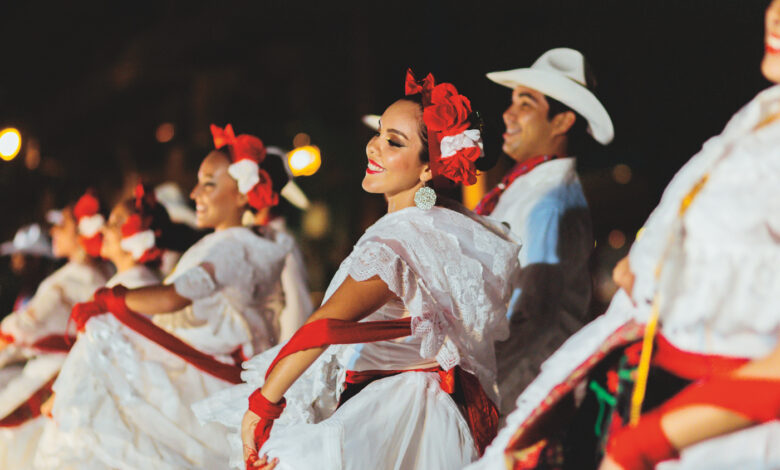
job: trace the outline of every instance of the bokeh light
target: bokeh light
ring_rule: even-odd
[[[37,169],[40,164],[41,160],[40,147],[37,139],[28,139],[26,145],[26,149],[24,158],[25,164],[28,170],[33,170]]]
[[[467,209],[473,210],[485,194],[487,185],[487,177],[485,173],[480,172],[477,176],[477,181],[475,184],[468,186],[463,185],[462,200],[463,204]]]
[[[303,214],[302,225],[303,232],[305,236],[311,239],[321,239],[328,233],[330,226],[330,212],[327,205],[319,201],[311,204],[310,209]]]
[[[175,134],[175,127],[171,122],[166,122],[159,125],[156,131],[155,136],[157,141],[161,143],[165,143],[170,142],[173,138]]]
[[[620,163],[622,164],[616,164],[612,171],[612,174],[615,181],[620,184],[627,184],[631,181],[632,175],[632,170],[628,165]]]
[[[293,139],[293,148],[303,147],[311,144],[311,138],[307,133],[301,132],[295,135]]]
[[[14,128],[7,128],[0,131],[0,158],[6,161],[9,161],[16,157],[21,148],[21,136],[18,130]]]
[[[380,116],[373,114],[367,114],[362,117],[362,122],[368,127],[376,131],[378,131],[380,123]]]
[[[295,149],[288,154],[288,160],[290,169],[294,177],[301,176],[310,176],[317,172],[321,165],[321,157],[319,147],[309,145],[301,147]]]
[[[621,248],[625,245],[626,241],[626,237],[624,233],[620,230],[614,229],[609,233],[608,238],[608,242],[611,247],[616,250]]]

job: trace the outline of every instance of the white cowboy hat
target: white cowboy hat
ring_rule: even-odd
[[[38,224],[32,224],[20,228],[16,233],[14,239],[0,245],[0,255],[4,256],[19,253],[50,258],[53,258],[51,247],[51,243],[49,239]]]
[[[564,104],[578,113],[588,121],[588,133],[598,142],[605,145],[611,142],[614,136],[614,128],[608,112],[596,97],[587,87],[584,56],[578,51],[568,48],[556,48],[546,52],[529,68],[521,68],[505,71],[486,73],[487,78],[499,84],[512,89],[522,85],[536,90]]]

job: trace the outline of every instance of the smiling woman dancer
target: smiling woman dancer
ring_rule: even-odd
[[[28,304],[23,308],[7,316],[1,324],[0,343],[4,361],[29,359],[20,373],[0,389],[0,468],[30,468],[37,443],[43,430],[46,418],[40,417],[40,404],[51,394],[51,384],[59,371],[69,347],[65,339],[67,320],[74,304],[88,299],[96,289],[105,283],[106,277],[97,259],[101,248],[100,230],[104,220],[100,214],[97,200],[89,191],[74,204],[62,210],[58,223],[51,228],[53,254],[59,258],[67,258],[67,263],[44,280]]]
[[[261,237],[239,223],[247,205],[259,209],[276,202],[278,196],[271,177],[261,166],[265,150],[259,138],[247,135],[235,136],[230,125],[223,130],[212,125],[216,150],[207,155],[200,166],[197,184],[190,195],[196,201],[198,226],[215,229],[185,252],[166,284],[130,290],[121,285],[96,292],[94,301],[74,309],[73,319],[84,331],[70,353],[54,386],[56,394],[52,412],[56,425],[48,426],[39,446],[35,463],[37,468],[201,469],[224,468],[228,461],[224,428],[218,425],[199,426],[190,410],[191,403],[239,381],[237,361],[275,345],[278,325],[274,323],[283,304],[279,279],[284,260],[291,247],[289,238]]]
[[[480,130],[471,128],[471,103],[448,82],[434,86],[432,75],[419,83],[408,73],[405,97],[392,104],[383,114],[379,131],[366,146],[368,165],[362,185],[366,192],[386,195],[389,212],[366,231],[331,281],[324,303],[282,349],[269,351],[245,363],[244,384],[227,390],[194,406],[200,418],[218,420],[233,427],[234,466],[243,466],[238,427],[242,421],[243,457],[252,468],[307,469],[452,469],[474,460],[494,434],[497,426],[494,341],[508,332],[504,314],[517,268],[517,245],[506,238],[505,232],[452,202],[446,207],[434,206],[435,192],[429,184],[437,175],[470,185],[475,179],[474,161],[481,155]]]
[[[513,469],[548,468],[554,459],[582,448],[577,458],[555,463],[555,468],[595,468],[605,453],[600,469],[780,469],[780,259],[780,85],[780,0],[773,0],[766,11],[765,50],[761,72],[776,85],[760,93],[732,118],[722,133],[709,141],[675,176],[647,222],[642,236],[632,247],[628,261],[618,265],[615,278],[622,284],[607,313],[570,338],[545,364],[542,373],[518,399],[518,407],[482,460],[468,469],[478,470]],[[619,352],[625,338],[644,333],[644,339]],[[601,417],[587,424],[579,418],[588,407]],[[580,403],[578,414],[566,420],[565,413],[576,401]],[[618,366],[605,370],[601,365],[612,361]]]

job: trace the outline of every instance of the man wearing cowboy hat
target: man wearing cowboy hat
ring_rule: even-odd
[[[613,125],[607,112],[591,90],[591,77],[583,55],[574,49],[558,48],[545,52],[531,67],[488,73],[488,79],[513,90],[511,103],[502,116],[506,126],[502,150],[517,163],[497,187],[489,192],[478,205],[476,211],[507,223],[524,244],[520,254],[522,274],[508,313],[511,323],[510,340],[497,344],[498,380],[502,401],[501,411],[504,416],[514,409],[516,397],[539,372],[539,366],[567,338],[588,321],[587,315],[591,292],[591,279],[588,268],[589,255],[594,245],[589,210],[575,167],[575,158],[588,134],[600,144],[607,145],[613,138]]]

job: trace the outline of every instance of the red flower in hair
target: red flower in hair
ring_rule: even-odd
[[[478,147],[468,147],[457,151],[453,156],[439,159],[440,170],[440,174],[457,183],[461,182],[467,185],[475,184],[477,180],[475,161],[481,156],[481,149]]]
[[[88,254],[93,257],[99,258],[102,244],[102,234],[99,230],[105,221],[99,213],[99,202],[95,196],[93,190],[89,189],[77,202],[73,208],[72,212],[78,224],[79,241],[85,249]]]
[[[85,216],[91,216],[97,214],[99,210],[99,203],[91,190],[88,190],[76,203],[73,209],[73,215],[77,220]]]
[[[141,216],[138,214],[133,214],[129,216],[121,227],[121,233],[123,238],[132,236],[134,234],[142,231],[146,229],[145,228]]]
[[[465,96],[458,94],[457,90],[451,83],[441,83],[433,88],[431,95],[431,105],[424,108],[423,118],[426,125],[430,131],[434,131],[441,132],[443,136],[449,136],[456,135],[466,130],[471,126],[468,118],[472,111],[470,101]]]
[[[278,194],[274,193],[270,176],[267,172],[259,167],[266,155],[266,150],[261,140],[254,136],[246,134],[235,136],[232,125],[228,124],[223,130],[212,123],[210,128],[213,136],[215,147],[219,149],[227,145],[233,163],[229,166],[228,174],[237,181],[240,193],[247,195],[249,204],[257,210],[278,204]],[[253,163],[241,161],[248,160]]]
[[[277,205],[279,201],[277,193],[273,191],[270,175],[264,169],[259,169],[259,174],[260,182],[253,187],[247,194],[249,204],[258,210],[267,207],[272,207]]]

